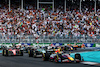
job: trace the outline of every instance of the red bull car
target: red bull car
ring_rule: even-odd
[[[3,48],[2,55],[5,56],[9,56],[16,55],[23,56],[23,50],[15,48],[9,48],[7,49],[6,47],[4,50]]]
[[[55,54],[51,54],[49,59],[51,60],[49,61],[60,62],[80,62],[81,60],[79,55],[75,55],[77,56],[74,58],[72,58],[69,54],[65,53],[53,53]]]
[[[43,61],[47,60],[57,62],[62,62],[60,63],[65,62],[81,62],[81,55],[79,54],[75,54],[75,58],[73,58],[70,56],[71,55],[66,53],[60,52],[62,53],[56,52],[58,53],[51,53],[53,54],[47,53],[43,54],[42,59],[43,57]]]

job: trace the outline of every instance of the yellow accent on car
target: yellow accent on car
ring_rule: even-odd
[[[74,59],[72,57],[68,58],[72,61],[74,61]]]
[[[43,57],[45,57],[45,54],[43,52]]]
[[[71,49],[72,50],[73,50],[72,46]]]
[[[57,61],[59,57],[58,56],[57,54]]]
[[[21,54],[21,51],[19,51],[19,54]]]
[[[29,55],[30,54],[30,50],[28,50]]]
[[[4,50],[4,54],[6,54],[6,50]]]

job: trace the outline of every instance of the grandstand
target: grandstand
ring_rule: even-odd
[[[78,43],[99,43],[100,41],[100,5],[100,1],[98,0],[0,0],[0,42],[3,43],[37,43],[35,42],[44,43],[75,43],[73,42]]]

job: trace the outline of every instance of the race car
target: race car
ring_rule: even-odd
[[[55,52],[60,49],[61,51],[61,47],[55,46],[57,47],[48,46],[48,48],[43,52],[42,53],[42,57],[43,61],[51,60],[49,58],[51,54]]]
[[[65,62],[81,62],[81,55],[79,54],[75,54],[75,58],[73,58],[70,56],[71,55],[62,51],[56,51],[51,54],[47,52],[48,53],[43,54],[42,59],[43,57],[43,61],[48,60],[56,62],[62,62],[60,63]]]
[[[33,58],[38,57],[42,57],[42,53],[46,50],[40,48],[38,49],[34,49],[36,48],[28,50],[29,57],[35,57]]]
[[[24,52],[27,53],[29,52],[27,51],[34,48],[31,46],[24,46],[23,49]]]
[[[36,47],[30,48],[28,51],[29,57],[35,57],[33,58],[38,57],[42,57],[42,54],[46,52],[48,50],[54,49],[53,48],[49,46],[46,46],[42,47],[38,46]]]
[[[62,47],[61,45],[61,50],[68,51],[73,51],[74,50],[73,47],[67,45],[63,45]]]
[[[50,59],[50,60],[54,60],[54,62],[73,62],[78,63],[82,61],[81,58],[80,54],[75,54],[75,58],[71,57],[70,54],[64,53],[62,54],[59,53],[55,54],[54,58],[51,54]]]
[[[74,62],[74,59],[72,57],[71,58],[69,54],[61,54],[58,53],[54,54],[54,57],[52,54],[50,57],[51,60],[54,60],[54,62]]]
[[[49,49],[51,50],[46,50],[46,51],[42,53],[42,57],[43,61],[45,61],[49,60],[50,55],[56,51],[53,49]]]
[[[23,56],[23,50],[15,48],[4,48],[2,52],[2,55],[5,56],[9,56],[16,55]]]

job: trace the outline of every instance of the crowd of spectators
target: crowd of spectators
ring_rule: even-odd
[[[89,37],[95,38],[96,36],[100,36],[100,9],[97,9],[97,13],[94,12],[94,10],[93,8],[91,12],[87,7],[83,6],[86,8],[82,9],[82,12],[79,12],[79,9],[75,9],[77,8],[77,6],[73,6],[76,7],[70,10],[71,9],[67,8],[65,13],[63,10],[63,6],[59,6],[57,9],[56,7],[54,13],[52,10],[52,6],[45,8],[42,7],[38,10],[21,10],[20,8],[14,9],[12,6],[12,9],[9,13],[8,7],[4,6],[3,8],[0,7],[0,32],[0,36],[3,36],[9,38],[9,36],[22,37],[28,35],[34,36],[37,39],[38,38],[47,36],[52,37],[56,36],[57,37],[63,37],[65,38],[73,36],[74,37],[87,36],[91,36]],[[3,5],[0,5],[1,6]]]

